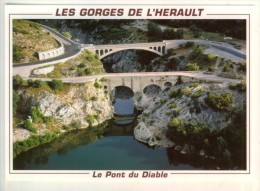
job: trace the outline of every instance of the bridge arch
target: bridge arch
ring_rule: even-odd
[[[167,81],[167,82],[164,83],[164,87],[166,88],[170,88],[172,86],[172,82]]]
[[[143,90],[143,94],[149,97],[150,96],[152,96],[162,91],[162,89],[159,85],[155,84],[149,84],[151,85],[147,85]]]
[[[102,59],[114,53],[119,52],[125,50],[142,50],[152,52],[160,56],[163,56],[163,53],[158,51],[154,49],[146,48],[141,48],[137,47],[137,48],[130,47],[128,48],[112,49],[106,50],[108,49],[103,50],[105,49],[100,49],[96,50],[96,54],[98,54],[100,59]]]

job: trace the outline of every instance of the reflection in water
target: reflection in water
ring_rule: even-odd
[[[134,112],[134,98],[132,97],[128,99],[115,98],[114,109],[115,113],[117,114],[124,115],[133,114]]]
[[[124,86],[119,86],[115,88],[115,96],[113,102],[114,110],[114,114],[117,116],[114,116],[114,120],[116,124],[129,124],[133,122],[134,116],[134,95],[133,91],[129,88]]]
[[[30,150],[17,156],[14,160],[14,170],[20,170],[24,169],[31,170],[190,170],[217,169],[216,161],[198,156],[186,155],[181,154],[172,148],[150,147],[134,139],[133,134],[133,130],[136,125],[136,122],[126,125],[116,125],[111,120],[108,124],[81,130],[77,130],[64,134],[58,139]]]

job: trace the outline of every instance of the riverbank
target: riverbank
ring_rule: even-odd
[[[58,80],[54,80],[48,83],[40,80],[33,81],[29,80],[25,81],[17,77],[14,80],[14,105],[13,112],[14,110],[13,125],[13,143],[26,141],[20,144],[27,144],[28,148],[51,140],[50,135],[55,138],[65,132],[75,129],[86,128],[90,126],[95,126],[103,123],[112,117],[113,109],[111,105],[109,96],[105,90],[101,88],[101,86],[98,81],[83,83],[85,84],[65,84]],[[33,144],[30,138],[37,139],[37,144]],[[29,140],[29,145],[25,142]],[[41,139],[45,139],[42,142]]]

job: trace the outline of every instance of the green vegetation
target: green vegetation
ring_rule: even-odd
[[[176,98],[181,96],[182,94],[182,92],[180,88],[176,89],[175,89],[170,92],[169,97],[172,98]]]
[[[203,49],[199,47],[196,47],[195,49],[194,47],[189,57],[192,61],[193,60],[198,57],[202,55],[203,53]]]
[[[237,90],[241,92],[245,92],[246,90],[246,81],[240,81],[242,82],[235,84],[237,83],[231,83],[229,84],[229,88],[232,90]]]
[[[14,90],[13,93],[13,115],[17,114],[16,113],[18,104],[20,100],[20,97],[18,93],[16,93],[18,92]]]
[[[58,78],[72,76],[82,76],[100,74],[104,73],[104,70],[102,62],[98,59],[96,57],[94,54],[87,50],[84,50],[82,53],[75,58],[70,59],[67,61],[63,63],[55,64],[54,66],[54,70],[46,75],[41,75],[38,77]]]
[[[201,88],[197,88],[199,89],[191,95],[193,96],[190,97],[194,98],[192,99],[200,97],[205,91],[204,92],[204,88],[200,87]]]
[[[169,105],[169,109],[172,109],[176,107],[176,103],[175,102],[171,102]]]
[[[218,57],[216,55],[212,54],[208,54],[208,59],[209,61],[213,61]]]
[[[184,121],[182,121],[177,118],[172,118],[169,123],[168,125],[170,129],[175,128],[176,128],[180,127],[183,122]]]
[[[53,79],[50,84],[50,87],[56,92],[62,90],[64,86],[64,83],[60,80]]]
[[[189,63],[186,65],[185,66],[184,70],[187,71],[198,71],[199,70],[199,66],[195,63]]]
[[[17,75],[16,74],[13,78],[13,87],[15,90],[19,88],[20,87],[25,85],[25,81],[23,80],[21,76]]]
[[[240,70],[242,72],[246,72],[247,64],[245,60],[244,62],[240,63],[238,70]]]
[[[16,44],[14,44],[13,47],[13,58],[14,62],[17,62],[23,58],[22,56],[21,49],[22,51],[22,47]]]
[[[95,88],[100,89],[102,88],[102,85],[96,80],[95,79],[94,86]]]
[[[37,133],[37,129],[33,127],[33,124],[31,120],[29,119],[28,119],[24,121],[24,128],[28,130],[33,133]]]
[[[150,41],[158,41],[162,39],[163,33],[163,32],[159,25],[154,22],[150,21],[148,24],[148,30],[147,34],[149,42]]]
[[[168,39],[183,39],[184,32],[183,29],[177,29],[176,31],[173,29],[166,28],[163,32],[163,39],[167,40]]]
[[[190,28],[193,32],[195,37],[200,37],[200,36],[205,34],[205,31],[209,32],[220,33],[224,34],[227,36],[229,36],[241,39],[246,39],[246,21],[242,19],[231,19],[229,20],[225,19],[205,20],[178,20],[174,19],[176,20],[156,20],[157,23],[160,24],[166,25],[170,27],[177,28]],[[234,30],[234,28],[238,28],[238,30]]]
[[[13,144],[13,156],[14,158],[21,153],[29,150],[30,149],[42,144],[49,142],[54,139],[58,138],[60,136],[56,133],[47,133],[44,135],[39,136],[33,135],[31,136],[27,139],[23,141],[18,141]]]
[[[208,92],[207,97],[206,96],[205,101],[209,107],[210,106],[213,109],[221,111],[222,110],[230,110],[233,104],[233,94],[229,93],[212,93]]]
[[[160,103],[163,104],[165,104],[167,101],[167,99],[160,99]]]
[[[182,39],[184,34],[184,30],[183,29],[179,29],[175,30],[176,29],[167,28],[163,31],[159,25],[155,22],[151,21],[149,21],[148,26],[148,30],[147,34],[149,42],[150,41],[160,41],[164,39],[164,40],[173,39]]]
[[[99,120],[100,117],[99,114],[94,114],[96,115],[89,115],[86,117],[86,121],[88,122],[90,126],[94,126],[93,125],[95,121],[95,120]]]
[[[13,62],[16,63],[30,62],[38,60],[38,56],[37,52],[40,52],[56,48],[59,46],[58,42],[51,36],[46,32],[41,29],[41,26],[35,23],[30,22],[30,21],[18,19],[14,19],[13,22]]]
[[[186,87],[182,89],[182,94],[186,96],[187,96],[191,93],[191,89],[188,87]]]
[[[64,32],[62,33],[63,35],[64,36],[69,39],[73,38],[72,37],[72,35],[68,32]]]

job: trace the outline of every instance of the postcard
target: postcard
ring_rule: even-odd
[[[112,1],[106,2],[78,2],[57,4],[45,2],[30,5],[26,1],[20,2],[3,3],[4,12],[2,43],[2,72],[4,85],[2,125],[1,138],[3,145],[2,152],[4,159],[1,165],[3,180],[3,190],[38,190],[77,189],[101,190],[105,188],[130,190],[144,188],[170,190],[174,187],[178,190],[204,189],[221,190],[255,190],[259,189],[259,132],[257,114],[257,85],[259,81],[257,59],[259,23],[259,16],[256,12],[260,5],[255,1],[234,3],[218,2],[206,2],[182,3],[163,1],[124,2],[120,4]]]

